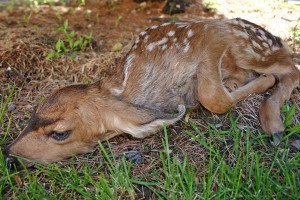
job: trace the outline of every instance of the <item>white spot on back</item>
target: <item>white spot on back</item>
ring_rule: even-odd
[[[140,34],[140,36],[144,36],[146,33],[146,31],[142,31]]]
[[[190,48],[189,42],[188,45],[187,43],[183,50],[184,53],[187,53]]]
[[[256,32],[256,28],[252,27],[250,29],[255,33]]]
[[[204,27],[205,32],[206,31],[209,25],[210,24],[205,24]]]
[[[145,36],[144,40],[146,44],[148,42],[149,36],[148,34],[147,36]]]
[[[262,58],[260,54],[256,53],[251,46],[249,46],[244,49],[244,50],[249,56],[253,57],[258,61]]]
[[[184,53],[187,53],[190,48],[190,46],[189,42],[187,38],[185,38],[183,43],[184,43],[185,46],[183,50]]]
[[[168,38],[164,37],[164,38],[161,39],[163,40],[158,40],[160,41],[150,43],[146,48],[148,51],[149,52],[151,52],[156,46],[164,44],[168,41]]]
[[[175,42],[177,41],[177,38],[173,38],[172,41]]]
[[[272,40],[270,39],[268,39],[268,42],[269,46],[272,46],[273,44]]]
[[[190,38],[194,35],[194,33],[192,29],[189,29],[187,33],[187,37]]]
[[[163,51],[167,48],[167,45],[165,43],[161,48]]]
[[[260,40],[263,41],[263,38],[257,35],[256,37]]]
[[[239,23],[237,19],[235,19],[231,21],[232,23],[233,24],[238,25]]]
[[[171,30],[173,31],[170,31],[166,34],[170,37],[174,36],[175,32],[176,31]]]
[[[243,39],[248,39],[249,37],[249,35],[245,32],[233,29],[233,32],[235,36],[245,38]]]
[[[177,28],[184,28],[188,26],[190,24],[188,23],[179,23],[181,22],[177,23],[176,22]]]
[[[269,47],[267,43],[266,42],[262,42],[262,45],[267,48]]]
[[[263,49],[258,43],[253,40],[251,41],[253,46],[261,50],[263,50]]]
[[[134,51],[137,47],[140,41],[140,38],[138,36],[137,39],[136,39],[133,47]]]
[[[272,53],[270,49],[269,48],[264,51],[264,55],[268,56],[269,55]]]
[[[241,21],[240,20],[238,24],[242,27],[245,28],[245,23],[244,23]]]
[[[259,29],[258,28],[259,33],[263,36],[265,36],[265,32],[263,30]]]
[[[247,24],[245,24],[246,29],[247,28],[251,28],[250,29],[255,27],[251,26],[253,25]],[[254,30],[255,30],[256,29],[254,29]]]
[[[165,23],[160,26],[167,26],[171,24],[172,23]]]
[[[135,39],[135,44],[139,44],[140,40],[140,38],[138,36],[136,40]]]
[[[155,29],[159,27],[158,25],[153,25],[155,26],[150,27],[150,29]]]
[[[266,36],[264,35],[262,35],[263,40],[266,41],[268,40]]]
[[[273,45],[271,48],[271,49],[273,52],[279,50],[280,48],[276,46]]]

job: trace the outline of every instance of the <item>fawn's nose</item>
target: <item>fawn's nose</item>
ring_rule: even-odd
[[[7,151],[4,151],[3,154],[4,159],[7,163],[8,168],[12,169],[12,170],[16,168],[17,169],[23,168],[22,167],[22,165],[21,164],[16,157],[15,157],[8,155]]]

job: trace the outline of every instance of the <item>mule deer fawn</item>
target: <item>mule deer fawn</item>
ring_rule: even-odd
[[[207,109],[215,113],[223,113],[228,111],[230,107],[250,95],[261,93],[274,85],[277,78],[278,84],[272,94],[262,102],[259,112],[262,128],[266,134],[273,135],[274,143],[278,144],[284,128],[280,116],[280,108],[285,100],[289,98],[293,89],[298,85],[298,70],[294,65],[291,58],[292,51],[288,45],[278,37],[272,35],[261,27],[242,19],[205,20],[189,23],[168,23],[153,26],[140,33],[131,50],[112,75],[101,81],[93,84],[69,86],[58,90],[52,94],[37,106],[28,125],[15,141],[5,151],[6,158],[10,164],[18,164],[17,160],[10,155],[16,155],[42,162],[54,162],[78,153],[84,153],[89,152],[98,140],[105,140],[125,132],[137,138],[142,138],[162,128],[163,124],[169,125],[181,119],[185,112],[185,107],[194,108],[199,102]],[[23,159],[24,164],[29,166],[33,163]],[[167,114],[175,110],[179,110],[177,114]]]

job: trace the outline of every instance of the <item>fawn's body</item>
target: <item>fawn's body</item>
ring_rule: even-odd
[[[251,94],[263,92],[274,85],[276,76],[279,82],[272,95],[263,102],[260,109],[260,118],[263,130],[268,134],[280,133],[284,130],[280,116],[280,109],[284,100],[288,99],[292,91],[298,85],[298,71],[291,59],[292,52],[285,42],[256,25],[241,19],[231,20],[207,20],[191,23],[169,23],[151,27],[140,34],[128,55],[124,59],[120,66],[116,67],[115,73],[100,82],[91,85],[71,86],[58,90],[37,107],[36,111],[26,129],[6,150],[6,154],[15,154],[39,161],[46,162],[53,162],[69,156],[73,153],[82,153],[90,151],[97,141],[106,139],[125,132],[136,137],[144,137],[156,131],[162,127],[163,123],[172,124],[183,116],[186,107],[195,107],[199,102],[210,111],[217,113],[224,113],[233,105]],[[178,109],[179,113],[174,115],[167,113]],[[9,162],[16,162],[12,157],[8,157]]]

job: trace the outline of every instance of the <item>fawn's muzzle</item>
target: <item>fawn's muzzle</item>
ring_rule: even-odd
[[[3,155],[5,162],[7,162],[8,169],[9,167],[11,170],[16,169],[23,169],[23,167],[19,161],[16,157],[10,156],[7,150],[5,150],[3,151]]]

